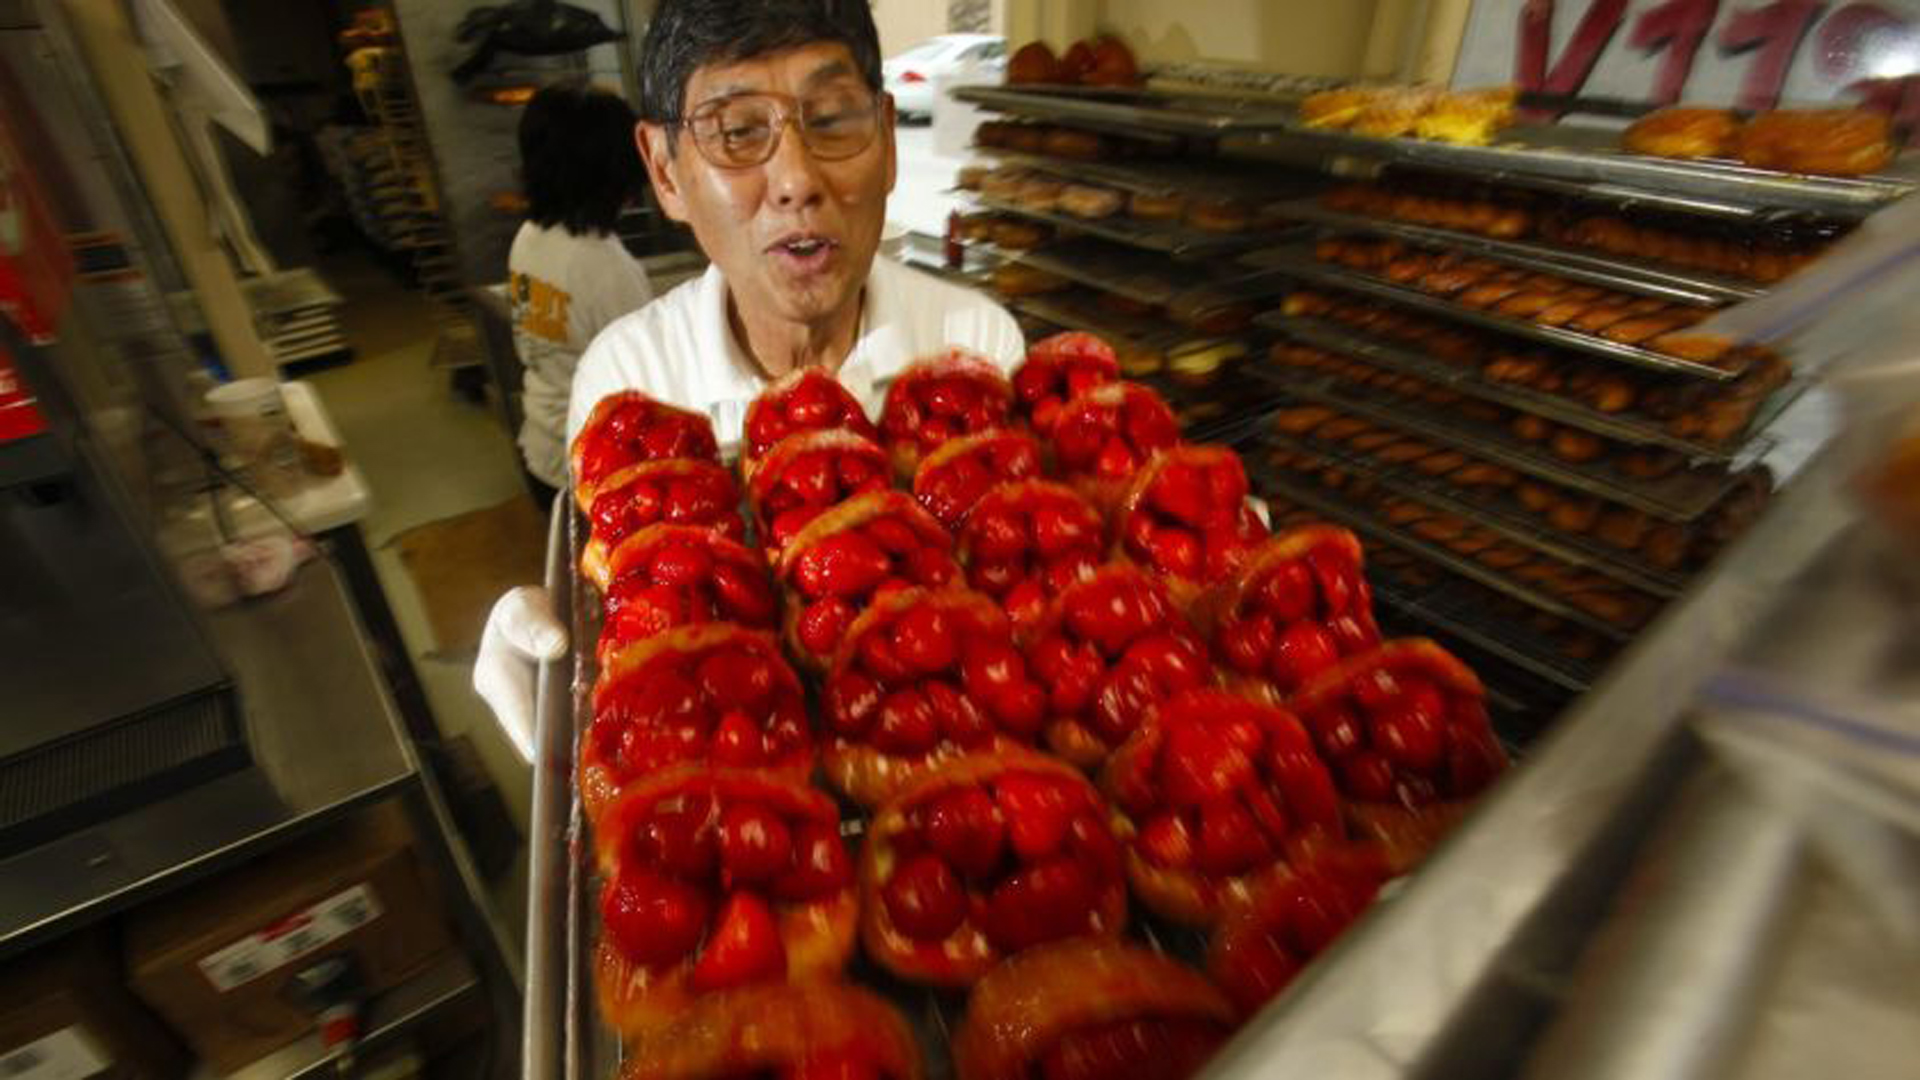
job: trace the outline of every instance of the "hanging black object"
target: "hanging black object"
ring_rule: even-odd
[[[464,84],[490,65],[498,51],[527,56],[548,56],[575,53],[597,45],[623,39],[626,35],[609,28],[598,14],[557,0],[511,0],[504,4],[479,7],[467,13],[456,30],[456,39],[463,43],[476,42],[475,51],[452,71],[455,80]]]

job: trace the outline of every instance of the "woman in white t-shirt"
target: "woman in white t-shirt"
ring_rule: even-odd
[[[635,114],[618,96],[582,85],[547,86],[536,93],[524,109],[518,132],[529,217],[514,239],[509,256],[510,292],[515,348],[524,367],[523,421],[518,441],[542,507],[550,503],[555,490],[566,485],[565,423],[575,368],[583,351],[605,325],[647,303],[654,295],[642,266],[628,253],[613,230],[622,207],[643,192],[647,176],[634,144]]]

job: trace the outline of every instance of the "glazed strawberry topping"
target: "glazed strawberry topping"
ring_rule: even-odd
[[[797,594],[800,605],[795,631],[799,644],[819,659],[830,657],[855,619],[871,602],[901,589],[916,586],[940,586],[957,580],[960,574],[951,554],[951,539],[914,506],[922,524],[915,524],[909,515],[890,510],[808,542],[804,548],[791,552],[783,567],[783,578]]]
[[[661,523],[708,527],[737,542],[744,538],[744,523],[738,513],[740,494],[729,471],[707,461],[676,460],[635,467],[615,485],[594,493],[588,516],[593,536],[612,548],[640,529]]]
[[[1049,692],[1049,714],[1057,720],[1076,722],[1109,751],[1128,737],[1153,705],[1169,695],[1211,683],[1214,672],[1201,642],[1160,585],[1135,569],[1116,567],[1098,571],[1092,578],[1075,585],[1061,596],[1056,618],[1050,618],[1038,630],[1026,652],[1029,665]]]
[[[1057,422],[1052,432],[1061,473],[1069,478],[1087,477],[1107,481],[1122,481],[1136,474],[1155,454],[1179,443],[1179,424],[1168,404],[1155,392],[1132,382],[1102,385],[1071,400],[1059,410]]]
[[[1095,507],[1068,487],[1043,481],[998,486],[981,499],[958,535],[959,556],[972,586],[997,600],[1017,626],[1030,625],[1043,613],[1047,600],[1094,572],[1105,552],[1105,527]]]
[[[1013,643],[1010,628],[1002,615],[977,593],[906,593],[872,613],[843,646],[829,683],[826,708],[827,722],[842,739],[868,745],[889,756],[917,759],[936,751],[983,749],[996,736],[1031,742],[1044,718],[1045,695]]]
[[[1254,1012],[1290,983],[1294,976],[1365,911],[1390,873],[1385,860],[1357,848],[1319,859],[1261,889],[1239,915],[1216,935],[1209,957],[1209,971],[1247,1015]]]
[[[1267,532],[1247,502],[1248,482],[1238,455],[1218,447],[1188,447],[1165,454],[1136,490],[1119,523],[1120,539],[1126,554],[1154,570],[1188,582],[1214,582],[1235,572]]]
[[[813,742],[802,687],[769,638],[736,632],[704,647],[680,648],[664,642],[656,655],[597,691],[590,735],[598,758],[612,769],[618,782],[644,777],[670,764],[692,761],[747,768],[804,766],[811,758]]]
[[[1039,1080],[1110,1080],[1122,1076],[1136,1080],[1183,1080],[1199,1072],[1228,1034],[1220,1025],[1205,1020],[1185,1018],[1142,1017],[1089,1026],[1065,1035],[1041,1059],[1038,1070]]]
[[[1357,543],[1344,534],[1339,542],[1316,543],[1288,558],[1262,562],[1259,552],[1252,557],[1258,567],[1247,580],[1239,602],[1218,625],[1215,641],[1221,659],[1236,672],[1270,680],[1283,692],[1290,692],[1308,683],[1343,659],[1378,646],[1380,635],[1372,613],[1370,588],[1360,569]],[[1270,544],[1286,544],[1286,538],[1275,538]]]
[[[723,621],[751,628],[774,629],[778,620],[778,602],[772,581],[759,557],[740,545],[694,529],[669,528],[637,539],[634,547],[616,552],[614,574],[607,588],[599,652],[604,656],[620,645],[650,638],[676,626]]]
[[[616,870],[602,891],[601,914],[608,942],[632,963],[657,970],[691,960],[690,982],[695,990],[708,991],[784,977],[788,962],[778,920],[783,906],[823,901],[852,885],[853,871],[829,803],[702,777],[673,786],[638,806],[624,807],[618,826],[626,831]]]
[[[1237,877],[1266,868],[1286,857],[1294,840],[1339,833],[1341,809],[1332,778],[1300,724],[1286,711],[1213,689],[1184,693],[1159,705],[1154,725],[1123,750],[1113,788],[1118,804],[1141,824],[1135,845],[1142,858],[1152,865],[1218,878]]]
[[[707,418],[667,406],[635,392],[604,398],[578,436],[579,446],[575,456],[575,485],[588,491],[619,469],[639,462],[683,458],[717,461],[718,447]]]
[[[999,484],[1038,476],[1041,470],[1039,445],[1030,438],[1016,432],[998,431],[950,441],[942,450],[926,458],[915,473],[912,487],[915,496],[934,517],[950,530],[958,527],[987,492]]]
[[[1119,366],[1113,350],[1103,341],[1093,335],[1081,332],[1067,332],[1044,339],[1029,349],[1025,361],[1013,376],[1012,383],[1018,407],[1029,420],[1034,430],[1044,435],[1051,434],[1062,405],[1098,386],[1119,381]]]
[[[1382,663],[1366,663],[1340,686],[1311,693],[1299,700],[1300,712],[1323,756],[1332,764],[1344,795],[1364,802],[1394,802],[1412,808],[1438,801],[1468,798],[1483,789],[1504,769],[1506,758],[1492,732],[1477,685],[1465,689],[1442,677],[1422,658],[1399,653],[1390,645],[1381,650]]]
[[[1120,850],[1107,823],[1105,808],[1089,785],[1077,776],[1014,768],[979,781],[940,787],[908,808],[902,828],[879,838],[895,851],[892,870],[878,893],[894,930],[918,943],[940,943],[970,922],[1000,952],[1012,952],[1048,941],[1090,933],[1111,932],[1111,897],[1121,886]]]
[[[805,526],[831,508],[859,494],[886,489],[889,485],[888,467],[884,453],[871,442],[843,432],[803,433],[779,445],[764,460],[752,479],[754,523],[763,548],[772,554],[783,550]]]
[[[823,430],[846,430],[871,440],[877,440],[877,432],[857,400],[836,379],[816,368],[808,368],[792,378],[782,381],[761,394],[748,408],[743,425],[746,444],[744,455],[749,461],[757,461],[783,439],[795,433]]]
[[[1007,425],[1010,394],[1005,378],[983,358],[963,356],[954,361],[938,360],[914,364],[900,375],[887,394],[879,426],[883,443],[889,448],[910,447],[923,455],[931,452],[949,439]]]

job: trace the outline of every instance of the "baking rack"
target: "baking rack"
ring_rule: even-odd
[[[1600,255],[1517,240],[1506,240],[1391,219],[1345,213],[1327,209],[1312,198],[1291,200],[1265,208],[1272,215],[1312,225],[1406,241],[1410,243],[1465,252],[1508,264],[1602,287],[1696,305],[1711,306],[1753,298],[1766,291],[1760,286],[1724,276],[1659,267]]]
[[[1158,307],[1202,309],[1205,305],[1268,300],[1286,291],[1290,282],[1278,272],[1250,269],[1237,263],[1171,263],[1165,256],[1092,237],[1073,237],[1046,242],[1033,248],[1011,248],[983,244],[1004,259],[1020,262],[1102,291]]]
[[[1629,641],[1635,631],[1592,616],[1577,607],[1428,540],[1410,535],[1366,509],[1258,460],[1248,466],[1259,492],[1275,495],[1347,527],[1360,534],[1395,547],[1534,608],[1617,642]]]
[[[1279,198],[1306,194],[1322,185],[1317,182],[1290,180],[1271,175],[1271,170],[1249,169],[1242,163],[1214,161],[1215,168],[1201,168],[1177,159],[1105,160],[1080,160],[1003,148],[977,145],[971,148],[975,153],[993,158],[1003,164],[1044,172],[1076,183],[1092,183],[1149,195],[1198,195],[1266,203]]]
[[[1808,380],[1798,376],[1775,392],[1775,397],[1756,410],[1754,420],[1742,435],[1719,446],[1672,435],[1660,421],[1630,413],[1607,413],[1587,406],[1572,398],[1487,379],[1475,369],[1432,360],[1425,355],[1325,320],[1263,311],[1253,321],[1292,340],[1364,361],[1375,366],[1420,378],[1492,403],[1504,405],[1621,442],[1672,449],[1701,461],[1730,461],[1743,456],[1741,450],[1765,419],[1805,389]]]
[[[1389,572],[1369,567],[1368,576],[1377,600],[1413,620],[1460,639],[1498,659],[1572,693],[1584,693],[1599,676],[1599,664],[1570,657],[1550,648],[1536,635],[1521,634],[1484,616],[1485,607],[1463,581],[1446,581],[1424,590],[1402,582]]]
[[[1628,478],[1602,463],[1578,464],[1556,459],[1500,428],[1413,407],[1401,399],[1370,393],[1330,378],[1282,370],[1270,365],[1257,365],[1252,369],[1286,394],[1370,420],[1387,427],[1550,482],[1640,510],[1666,520],[1683,523],[1703,515],[1740,482],[1737,474],[1721,465],[1686,468],[1653,481]]]
[[[1471,495],[1452,485],[1405,468],[1388,465],[1342,447],[1296,439],[1276,431],[1265,430],[1257,438],[1265,446],[1309,455],[1379,485],[1381,489],[1459,518],[1517,544],[1566,563],[1591,570],[1652,595],[1669,598],[1685,589],[1685,576],[1648,565],[1628,553],[1583,536],[1556,530],[1509,498],[1477,494]]]
[[[1118,213],[1101,218],[1083,218],[1063,213],[1037,210],[975,192],[967,192],[979,206],[1049,224],[1058,228],[1100,237],[1132,247],[1178,257],[1195,257],[1278,243],[1298,230],[1253,228],[1234,232],[1210,232],[1171,222],[1143,221]]]
[[[1467,174],[1481,181],[1539,185],[1542,181],[1574,185],[1572,193],[1614,201],[1629,198],[1695,213],[1773,217],[1790,214],[1846,219],[1859,219],[1920,187],[1915,158],[1909,154],[1886,175],[1857,178],[1806,175],[1751,168],[1731,161],[1667,159],[1624,153],[1615,130],[1566,124],[1521,124],[1500,132],[1493,145],[1471,146],[1410,138],[1374,138],[1342,132],[1306,129],[1291,119],[1251,131],[1243,149],[1312,157],[1323,161],[1358,160]]]
[[[1278,247],[1248,253],[1241,258],[1249,265],[1284,272],[1300,280],[1361,293],[1442,318],[1605,359],[1654,370],[1720,382],[1729,381],[1744,373],[1744,366],[1718,366],[1699,363],[1573,331],[1499,316],[1415,289],[1388,282],[1372,276],[1314,259],[1310,252],[1296,247]]]

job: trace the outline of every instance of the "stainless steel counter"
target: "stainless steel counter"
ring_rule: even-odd
[[[363,641],[350,600],[330,563],[319,559],[300,568],[287,590],[220,610],[206,620],[215,645],[237,684],[255,766],[0,861],[0,955],[10,954],[165,889],[245,858],[264,847],[396,791],[415,777],[416,764],[400,733],[397,717]]]

